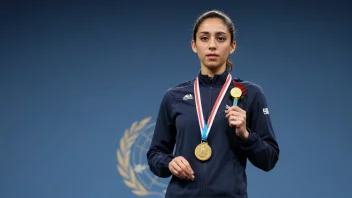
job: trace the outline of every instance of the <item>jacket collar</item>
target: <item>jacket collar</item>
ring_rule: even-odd
[[[211,85],[222,86],[226,81],[227,77],[229,73],[230,72],[226,69],[222,74],[215,74],[212,78],[207,75],[203,75],[199,70],[198,76],[200,86],[201,85]]]

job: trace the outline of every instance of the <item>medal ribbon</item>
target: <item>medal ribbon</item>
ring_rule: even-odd
[[[238,100],[234,98],[233,101],[233,106],[237,106],[238,102]],[[236,86],[235,81],[233,81],[233,84],[235,88]]]
[[[195,80],[194,87],[195,101],[198,118],[200,129],[202,136],[202,140],[206,142],[208,135],[213,123],[213,121],[218,110],[220,104],[223,99],[225,94],[226,94],[226,91],[231,83],[232,78],[231,74],[228,74],[226,81],[223,86],[219,94],[208,119],[208,121],[206,124],[205,122],[202,109],[202,105],[201,100],[199,88],[199,81],[198,76]]]

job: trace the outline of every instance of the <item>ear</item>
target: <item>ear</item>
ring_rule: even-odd
[[[233,41],[233,42],[230,47],[230,52],[231,54],[235,51],[236,47],[236,41]]]
[[[197,53],[197,49],[196,44],[194,40],[192,40],[191,43],[192,51],[193,49],[194,53]]]

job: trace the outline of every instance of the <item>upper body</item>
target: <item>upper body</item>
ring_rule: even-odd
[[[189,163],[194,173],[194,180],[181,179],[175,176],[172,177],[167,193],[167,197],[199,197],[203,196],[210,197],[243,197],[247,191],[247,184],[245,171],[247,158],[255,166],[265,171],[271,170],[275,165],[278,159],[279,151],[278,145],[275,138],[274,132],[268,112],[266,99],[261,88],[256,84],[238,79],[233,79],[246,87],[246,93],[243,98],[238,101],[238,106],[246,112],[246,123],[249,134],[248,138],[244,140],[237,136],[233,128],[229,126],[228,120],[225,116],[225,112],[226,106],[232,106],[234,100],[230,95],[230,90],[233,86],[231,84],[220,105],[207,139],[208,143],[212,150],[212,154],[209,160],[204,162],[197,159],[194,153],[195,148],[201,142],[201,134],[197,115],[193,88],[194,80],[183,83],[168,90],[163,97],[155,127],[155,131],[147,157],[152,172],[160,177],[168,177],[172,175],[169,166],[170,161],[177,156],[183,156]],[[212,79],[206,75],[199,74],[199,81],[202,107],[205,121],[207,120],[227,76],[227,71],[220,75],[215,75]]]
[[[204,18],[197,23],[194,30],[194,38],[192,42],[192,49],[198,54],[201,64],[201,69],[196,78],[169,89],[164,95],[160,107],[151,144],[147,154],[148,163],[152,172],[159,177],[172,177],[166,192],[166,197],[224,197],[247,198],[247,181],[245,172],[247,159],[255,166],[265,171],[269,171],[275,167],[279,157],[279,148],[272,125],[265,96],[260,86],[248,81],[232,78],[228,81],[228,74],[231,73],[227,56],[234,51],[235,43],[230,35],[233,31],[229,31],[229,25],[224,22],[223,18],[217,20],[215,12],[216,17]],[[201,108],[205,123],[207,122],[214,106],[218,107],[205,141],[211,147],[211,155],[209,159],[202,161],[196,157],[195,150],[202,140],[201,125],[199,114]],[[241,87],[243,97],[239,99],[237,104],[233,105],[234,98],[230,94],[230,90],[235,86]],[[224,85],[228,85],[224,90],[223,98],[219,101],[219,105],[214,105]],[[199,83],[199,92],[196,89],[195,82]],[[200,100],[196,97],[198,92]],[[205,16],[210,16],[208,12]]]

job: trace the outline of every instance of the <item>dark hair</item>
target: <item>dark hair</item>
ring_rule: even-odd
[[[210,18],[218,18],[222,20],[227,27],[229,31],[231,34],[231,44],[235,39],[235,34],[236,28],[234,24],[230,18],[224,13],[220,11],[216,10],[212,10],[207,12],[206,12],[200,16],[199,17],[196,21],[193,28],[193,40],[196,41],[196,34],[198,30],[199,27],[204,20]],[[233,65],[231,61],[227,59],[226,65],[227,69],[231,71],[233,67]]]

